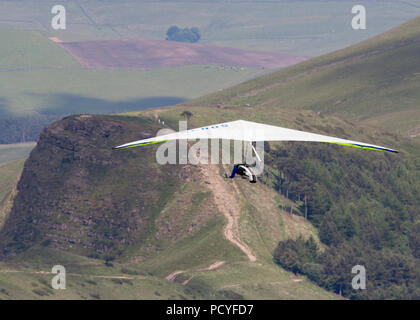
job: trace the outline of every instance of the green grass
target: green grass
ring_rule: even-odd
[[[30,152],[35,146],[35,143],[24,143],[20,144],[0,145],[0,226],[2,226],[5,217],[4,216],[7,212],[6,206],[9,207],[4,202],[17,183],[23,168],[24,163]]]
[[[1,270],[10,266],[0,266],[0,299],[16,299],[164,299],[206,299],[223,298],[221,291],[229,290],[239,294],[248,299],[330,299],[335,297],[306,281],[295,282],[290,278],[289,274],[276,266],[259,265],[247,263],[237,263],[224,266],[218,270],[187,274],[195,277],[185,286],[159,278],[151,276],[126,276],[131,279],[111,279],[101,278],[87,274],[74,274],[71,269],[67,267],[66,290],[53,290],[50,285],[53,274],[33,274],[37,270],[25,269],[18,273],[1,273]],[[114,274],[117,278],[121,274]],[[46,268],[46,272],[51,271]]]
[[[130,277],[130,279],[120,279],[116,278],[112,279],[102,278],[86,274],[74,273],[71,267],[67,267],[66,290],[55,290],[51,288],[51,281],[54,275],[50,274],[34,274],[38,270],[28,269],[24,269],[17,273],[1,273],[2,268],[11,268],[8,266],[0,265],[0,299],[65,299],[141,299],[183,299],[187,298],[192,299],[192,294],[185,291],[181,285],[157,278],[148,276],[137,277]],[[198,293],[192,293],[198,298],[206,298],[206,296]],[[51,268],[47,268],[43,270],[49,272]],[[116,277],[125,275],[120,273]]]
[[[222,225],[214,224],[213,232],[203,227],[199,235],[188,238],[160,253],[158,257],[144,264],[124,263],[114,262],[109,268],[101,261],[47,248],[33,248],[5,263],[0,263],[0,281],[1,287],[0,298],[5,299],[204,299],[225,299],[225,291],[233,292],[247,299],[336,299],[337,297],[317,287],[303,278],[296,283],[292,274],[280,268],[271,261],[260,261],[252,263],[240,258],[242,254],[222,237],[221,232]],[[67,290],[52,290],[50,284],[53,274],[37,274],[38,271],[49,272],[51,267],[56,264],[60,264],[66,266],[67,280]],[[171,282],[163,278],[174,270],[188,270],[179,278],[191,280],[185,285],[181,285],[179,281]],[[198,270],[221,258],[227,263],[213,271],[200,271]],[[18,270],[18,273],[3,273],[2,270]],[[129,279],[120,279],[116,277],[126,277]]]
[[[0,163],[0,204],[6,195],[10,193],[15,184],[16,184],[22,170],[25,159],[19,159],[21,160],[16,160],[5,163]]]
[[[15,160],[26,158],[29,154],[31,150],[35,147],[36,143],[31,142],[29,143],[10,144],[4,145],[0,145],[0,164]]]
[[[34,247],[4,263],[0,263],[0,283],[3,290],[0,294],[1,299],[194,299],[213,298],[226,299],[226,291],[240,295],[246,299],[335,299],[335,296],[317,287],[303,278],[296,283],[292,274],[278,267],[268,256],[253,263],[249,262],[240,250],[224,239],[221,231],[224,225],[224,219],[219,218],[210,221],[194,234],[174,243],[144,263],[122,262],[115,261],[108,267],[100,260],[92,259],[63,251],[40,247]],[[53,275],[33,273],[41,270],[47,273],[54,264],[65,265],[67,274],[67,289],[60,291],[51,289],[49,285]],[[206,267],[216,261],[225,261],[224,265],[214,270],[206,271],[199,270]],[[186,270],[172,282],[163,279],[170,273],[177,270]],[[97,276],[118,277],[124,276],[131,279],[105,279]],[[178,277],[190,280],[187,284],[181,285]],[[20,270],[20,273],[1,273],[6,270]]]
[[[321,289],[315,285],[302,278],[302,281],[295,282],[292,274],[283,270],[273,263],[259,262],[255,263],[245,262],[239,262],[226,265],[218,269],[211,271],[196,273],[192,272],[185,275],[185,277],[189,278],[193,277],[188,286],[195,287],[202,285],[210,286],[214,290],[219,292],[226,290],[232,291],[242,296],[246,299],[337,299],[337,297]]]
[[[225,222],[222,216],[211,220],[196,233],[168,246],[156,256],[139,267],[151,273],[163,277],[168,275],[172,272],[178,270],[187,270],[193,268],[203,268],[208,266],[213,262],[217,260],[228,261],[234,261],[247,259],[238,248],[234,246],[223,237],[222,231]]]
[[[5,92],[2,96],[4,106],[1,110],[0,114],[6,115],[26,115],[34,111],[46,114],[93,113],[104,113],[137,110],[146,108],[173,104],[236,84],[252,76],[258,70],[250,68],[245,68],[234,71],[222,69],[216,66],[196,65],[160,69],[156,70],[84,70],[80,69],[58,70],[30,70],[0,73],[0,83]]]
[[[10,211],[11,207],[11,203],[10,199],[12,195],[12,192],[17,183],[22,171],[25,159],[21,159],[4,163],[0,163],[0,229],[1,229]]]
[[[22,31],[8,27],[0,26],[0,42],[8,44],[0,47],[0,72],[11,71],[18,69],[55,68],[80,68],[81,66],[77,61],[62,48],[54,43],[41,31],[29,30]]]

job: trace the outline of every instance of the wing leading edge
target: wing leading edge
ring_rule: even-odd
[[[173,140],[217,139],[238,140],[253,142],[254,141],[294,141],[317,142],[323,142],[365,149],[376,150],[387,152],[397,153],[397,150],[375,145],[323,135],[269,125],[242,120],[235,121],[212,125],[163,135],[152,138],[135,141],[118,146],[112,149],[122,149],[158,143]]]

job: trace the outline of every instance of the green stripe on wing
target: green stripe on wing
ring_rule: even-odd
[[[147,145],[153,144],[160,143],[168,141],[169,140],[160,140],[162,141],[157,141],[142,143],[132,145],[121,147],[115,147],[112,149],[123,149],[135,147]]]
[[[355,144],[341,143],[335,142],[331,142],[329,143],[340,145],[352,147],[364,149],[375,150],[386,152],[397,153],[399,152],[396,150],[384,148],[379,147],[369,146]]]

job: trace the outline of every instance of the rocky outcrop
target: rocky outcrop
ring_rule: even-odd
[[[44,129],[37,145],[26,162],[18,187],[12,210],[0,233],[0,249],[3,256],[16,254],[34,245],[46,246],[98,257],[114,257],[120,255],[128,247],[137,245],[153,231],[155,217],[178,186],[180,166],[165,167],[156,165],[154,150],[157,146],[148,146],[147,150],[140,148],[112,151],[112,147],[122,143],[155,135],[160,126],[151,119],[109,116],[77,115],[65,118],[52,124]]]

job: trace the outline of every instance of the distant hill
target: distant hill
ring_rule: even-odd
[[[267,69],[277,69],[301,62],[308,59],[302,56],[287,54],[246,50],[210,45],[183,43],[171,41],[144,39],[116,39],[114,40],[104,40],[77,42],[60,42],[59,44],[77,59],[83,65],[88,68],[105,69],[152,69],[195,64],[202,65],[214,64],[224,66],[232,66],[249,67]]]
[[[418,89],[420,70],[420,61],[417,56],[420,49],[420,18],[416,18],[386,33],[355,45],[270,74],[225,90],[188,102],[188,105],[243,105],[248,104],[256,108],[268,106],[300,110],[313,110],[323,115],[330,114],[354,121],[360,121],[366,124],[379,126],[393,132],[397,132],[407,136],[417,136],[420,128],[420,94]]]
[[[350,10],[356,3],[346,0],[314,0],[226,1],[203,0],[197,1],[133,1],[129,0],[113,1],[92,0],[74,3],[70,2],[65,3],[68,15],[68,25],[66,30],[53,31],[50,25],[52,3],[44,0],[34,7],[33,0],[21,0],[19,1],[2,1],[2,9],[0,13],[0,24],[23,29],[38,29],[67,41],[97,40],[121,38],[133,38],[164,39],[167,29],[174,24],[181,26],[195,26],[200,29],[201,43],[246,49],[295,54],[314,57],[361,41],[386,31],[420,14],[420,10],[417,0],[393,1],[363,1],[368,17],[367,30],[354,31],[350,25],[353,15]]]

